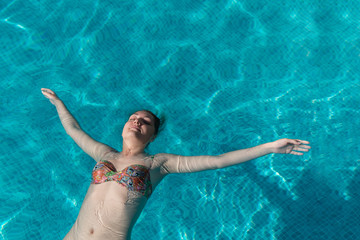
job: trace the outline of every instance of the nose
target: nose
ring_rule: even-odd
[[[140,123],[138,119],[134,119],[134,123],[137,125],[140,125]]]

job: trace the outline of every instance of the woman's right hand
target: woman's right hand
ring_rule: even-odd
[[[41,88],[42,93],[45,97],[49,99],[52,104],[55,105],[56,101],[60,101],[59,97],[51,90],[46,88]]]

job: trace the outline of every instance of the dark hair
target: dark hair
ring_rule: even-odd
[[[158,134],[161,123],[162,122],[155,114],[148,110],[139,110],[142,111],[149,113],[152,117],[153,115],[154,121],[154,126],[155,130],[154,135],[156,136]]]

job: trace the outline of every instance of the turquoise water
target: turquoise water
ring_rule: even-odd
[[[309,140],[313,148],[310,153],[303,156],[269,155],[241,165],[219,170],[168,176],[153,194],[133,231],[133,239],[327,239],[360,239],[360,171],[359,167],[360,71],[360,4],[356,1],[314,1],[306,0],[268,1],[196,1],[192,0],[152,1],[88,1],[14,0],[0,2],[0,48],[1,106],[0,144],[2,171],[0,178],[1,199],[0,218],[0,239],[62,239],[74,222],[90,182],[90,174],[95,162],[80,150],[65,133],[53,107],[41,94],[40,87],[52,88],[59,95],[87,132],[96,139],[117,148],[121,149],[121,131],[128,114],[137,109],[150,109],[166,117],[166,125],[157,140],[149,146],[149,153],[164,152],[187,155],[218,154],[287,137]]]

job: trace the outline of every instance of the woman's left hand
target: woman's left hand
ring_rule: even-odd
[[[307,141],[296,139],[291,139],[283,138],[285,139],[280,139],[276,141],[269,143],[270,147],[271,148],[273,153],[291,154],[296,155],[303,155],[303,152],[308,152],[311,147],[308,145],[304,145],[310,143]]]

